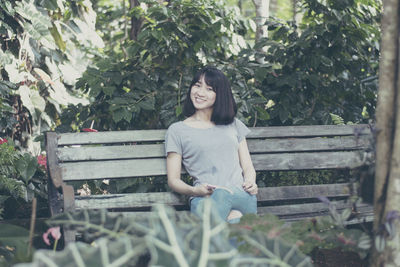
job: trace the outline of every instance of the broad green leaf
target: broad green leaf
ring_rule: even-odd
[[[18,171],[26,185],[28,183],[35,173],[38,167],[37,159],[26,152],[17,162],[16,165]]]
[[[114,122],[118,123],[119,122],[124,119],[125,121],[130,122],[130,121],[132,118],[132,112],[131,112],[125,108],[120,108],[113,112],[112,115]]]
[[[27,248],[29,237],[29,230],[19,226],[4,223],[0,223],[0,242],[2,246],[13,246],[17,247],[21,250],[24,246],[27,252]]]
[[[328,57],[322,55],[321,58],[321,63],[326,66],[328,67],[332,67],[333,65],[332,59],[331,61]]]
[[[258,113],[258,118],[262,120],[269,120],[270,118],[270,116],[268,112],[264,109],[258,106],[255,107]]]
[[[62,36],[59,32],[55,24],[53,22],[53,26],[49,29],[51,34],[53,37],[55,42],[60,50],[64,52],[66,49],[66,44],[63,40]]]
[[[311,74],[308,78],[308,79],[313,86],[318,89],[319,85],[319,78],[320,78],[319,76],[315,74]]]
[[[137,105],[141,108],[145,110],[154,110],[155,108],[155,98],[151,96],[144,98],[143,100],[137,103]]]
[[[112,96],[114,92],[116,89],[116,87],[112,86],[104,86],[103,88],[102,86],[102,91],[103,91],[105,95],[110,96]]]

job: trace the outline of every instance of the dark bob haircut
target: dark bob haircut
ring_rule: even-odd
[[[218,125],[226,125],[232,123],[237,112],[237,106],[233,96],[230,84],[227,78],[223,73],[223,72],[214,67],[210,67],[208,66],[199,71],[194,77],[190,85],[184,104],[183,110],[183,114],[187,117],[192,116],[196,111],[196,110],[190,97],[191,90],[193,85],[196,84],[204,75],[204,79],[207,85],[212,87],[216,94],[216,99],[213,108],[213,112],[211,117],[211,121]]]

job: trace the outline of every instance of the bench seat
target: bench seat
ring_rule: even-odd
[[[77,195],[77,188],[73,188],[69,183],[74,181],[112,179],[165,176],[166,170],[164,143],[165,129],[158,130],[142,130],[95,132],[64,133],[46,132],[46,149],[48,161],[50,210],[52,215],[76,209],[97,209],[104,208],[112,211],[147,212],[154,203],[169,204],[179,210],[188,210],[187,198],[172,192],[155,192],[120,194],[112,194],[81,196]],[[256,171],[283,171],[341,169],[348,170],[366,165],[372,155],[366,149],[370,146],[371,132],[369,125],[316,125],[308,126],[253,127],[247,138],[250,153]],[[330,198],[339,210],[350,207],[347,199],[357,191],[355,184],[347,183],[325,184],[297,186],[261,187],[257,196],[259,214],[272,213],[287,221],[326,215],[328,214],[328,206],[320,201],[316,198],[323,196]],[[366,204],[361,204],[353,211],[357,215],[352,221],[356,223],[362,220],[371,221],[373,216],[372,207]]]

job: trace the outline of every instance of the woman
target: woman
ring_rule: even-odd
[[[187,118],[183,121],[172,124],[168,129],[166,136],[167,169],[168,183],[171,189],[179,193],[191,196],[190,201],[190,207],[192,212],[200,216],[204,198],[210,197],[221,218],[231,223],[238,222],[243,213],[256,213],[257,209],[256,196],[258,189],[255,182],[256,174],[249,153],[245,137],[250,131],[242,122],[235,118],[237,110],[229,82],[225,75],[217,69],[212,67],[206,67],[195,75],[191,83],[184,105],[183,113]],[[181,180],[181,167],[182,163],[190,176],[194,178],[194,185],[190,186]]]

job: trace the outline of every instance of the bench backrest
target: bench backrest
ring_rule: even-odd
[[[49,173],[54,184],[58,187],[64,182],[80,180],[103,179],[114,179],[132,177],[148,177],[166,175],[164,143],[165,130],[134,130],[128,131],[88,132],[58,134],[54,132],[48,132],[46,136]],[[324,126],[297,126],[259,127],[251,128],[251,133],[246,137],[254,166],[257,171],[343,169],[358,167],[365,163],[364,149],[369,146],[370,130],[368,125],[328,125]],[[135,208],[141,209],[155,203],[160,202],[182,208],[187,204],[175,194],[167,193],[144,193],[142,194],[109,195],[83,197],[76,197],[75,206],[77,208]],[[345,196],[349,194],[344,185],[319,185],[312,188],[308,186],[300,187],[282,187],[278,189],[261,188],[258,197],[259,202],[265,202],[286,199],[303,199],[321,196]]]

